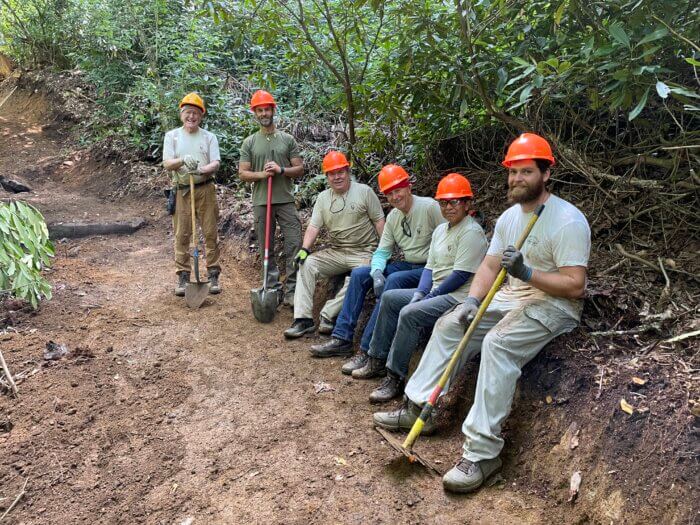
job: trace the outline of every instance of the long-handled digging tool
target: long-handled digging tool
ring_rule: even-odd
[[[199,254],[198,237],[196,229],[195,206],[195,188],[193,176],[190,172],[189,180],[190,186],[190,191],[192,230],[192,240],[194,248],[193,253],[193,269],[195,278],[195,282],[187,282],[185,290],[185,300],[188,307],[193,308],[199,308],[207,297],[209,292],[209,281],[201,281],[199,274]]]
[[[475,315],[434,389],[403,443],[383,429],[375,428],[393,449],[401,453],[412,463],[416,462],[422,465],[438,474],[443,474],[431,462],[423,458],[413,450],[413,446],[435,406],[439,397],[458,362],[462,353],[470,341],[477,327],[493,298],[505,279],[507,271],[503,267],[498,274],[494,282]],[[545,207],[543,203],[535,211],[515,245],[516,249],[520,250]]]
[[[268,323],[273,320],[276,312],[279,301],[279,294],[277,290],[269,290],[267,286],[269,263],[270,227],[271,219],[272,177],[268,177],[267,199],[265,233],[265,241],[263,271],[263,284],[261,288],[253,289],[250,291],[252,311],[256,320],[262,323]]]

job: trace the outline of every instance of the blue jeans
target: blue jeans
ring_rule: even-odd
[[[386,361],[388,369],[403,378],[408,375],[410,360],[420,341],[419,333],[420,329],[432,328],[440,317],[459,302],[447,294],[409,304],[416,289],[403,289],[384,293],[379,316],[380,320],[370,344],[369,356]]]
[[[361,266],[352,270],[351,277],[341,311],[338,316],[332,336],[347,341],[352,341],[354,337],[354,332],[363,307],[366,294],[372,288],[373,280],[370,274],[370,266]],[[414,288],[418,285],[424,264],[416,264],[403,261],[397,261],[388,263],[383,274],[387,276],[383,293],[389,290],[405,288]],[[361,350],[367,353],[380,308],[381,296],[377,299],[375,306],[364,330],[360,345]]]

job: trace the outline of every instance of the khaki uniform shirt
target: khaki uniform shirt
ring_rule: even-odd
[[[433,289],[438,286],[455,270],[460,270],[472,273],[476,272],[486,253],[488,246],[487,240],[482,228],[471,216],[467,216],[458,224],[450,227],[449,223],[443,223],[436,227],[433,235],[428,258],[426,268],[432,270],[433,280]],[[470,280],[448,295],[461,302],[467,297],[470,284]]]
[[[366,251],[372,251],[377,245],[378,237],[374,224],[385,217],[378,198],[372,189],[367,185],[352,181],[349,189],[345,194],[339,195],[329,188],[319,194],[313,209],[310,224],[318,229],[325,227],[328,231],[332,248],[339,249],[352,249]]]
[[[240,149],[240,162],[250,162],[252,171],[262,172],[267,161],[275,161],[279,166],[287,168],[291,166],[291,159],[301,157],[299,148],[295,140],[290,134],[277,130],[271,134],[267,134],[260,130],[245,139]],[[277,174],[272,177],[272,203],[276,204],[294,202],[294,180],[282,174]],[[268,180],[253,182],[252,196],[253,206],[266,205],[267,199],[267,188]]]
[[[387,216],[386,224],[377,250],[387,250],[389,257],[396,245],[402,250],[406,262],[417,264],[425,263],[427,259],[433,232],[438,225],[445,222],[437,202],[429,197],[414,196],[411,208],[407,215],[395,208],[391,210]]]
[[[221,160],[218,141],[214,134],[201,128],[194,133],[188,133],[181,127],[167,132],[164,139],[163,160],[171,160],[189,155],[198,160],[201,166]],[[177,170],[172,172],[172,182],[181,185],[189,185],[189,170],[183,165]],[[204,174],[194,173],[194,184],[200,183],[212,178],[212,174]]]
[[[545,203],[545,208],[521,250],[525,263],[532,268],[545,272],[557,272],[559,267],[578,266],[587,267],[591,245],[589,224],[584,216],[574,205],[552,194]],[[570,299],[552,296],[527,283],[509,275],[507,282],[497,293],[495,299],[503,301],[518,301],[534,299],[543,299],[576,320],[580,320],[583,304],[582,299]],[[514,245],[532,216],[532,213],[524,213],[518,203],[504,212],[497,220],[488,254],[500,257],[508,245]]]

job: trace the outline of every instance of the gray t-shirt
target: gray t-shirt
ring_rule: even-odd
[[[488,245],[487,239],[481,226],[472,217],[468,216],[456,225],[452,226],[448,223],[442,223],[436,227],[432,237],[426,268],[432,270],[433,282],[433,289],[438,286],[455,270],[460,270],[475,273],[484,258]],[[459,301],[463,301],[468,295],[470,280],[448,295]]]
[[[328,230],[331,246],[338,249],[349,248],[366,251],[371,251],[377,246],[378,237],[374,224],[385,217],[377,196],[369,186],[353,181],[345,194],[339,195],[329,188],[319,194],[313,209],[310,224],[319,229],[324,227]]]
[[[525,263],[534,269],[545,272],[556,272],[561,267],[577,266],[588,267],[591,242],[589,225],[584,215],[574,205],[552,194],[545,203],[545,208],[531,232],[522,249]],[[544,299],[576,320],[580,319],[583,303],[582,299],[570,299],[553,296],[509,275],[507,282],[498,292],[495,299],[505,301],[520,301],[530,299]],[[507,246],[515,244],[532,216],[532,212],[525,214],[517,203],[505,211],[497,220],[492,241],[486,254],[500,257]]]
[[[163,151],[163,160],[170,160],[190,155],[196,159],[202,166],[221,159],[218,141],[214,134],[201,128],[194,133],[189,133],[181,127],[168,131],[165,136]],[[189,171],[184,165],[176,171],[171,172],[173,181],[181,185],[189,185]],[[193,175],[195,184],[211,178],[210,174],[204,175],[198,173]]]

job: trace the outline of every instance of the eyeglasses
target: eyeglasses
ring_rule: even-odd
[[[449,205],[454,208],[459,204],[465,202],[465,199],[461,198],[457,199],[438,200],[439,205],[441,208],[445,208]]]
[[[346,204],[346,199],[345,195],[340,196],[342,197],[336,198],[331,197],[331,202],[329,207],[329,211],[334,214],[342,212],[345,208]],[[339,207],[339,209],[334,209],[334,207]],[[340,202],[340,204],[336,205],[337,202]]]
[[[403,232],[407,237],[411,237],[412,235],[411,227],[410,226],[410,222],[408,221],[408,217],[404,216],[402,220],[401,225]]]

